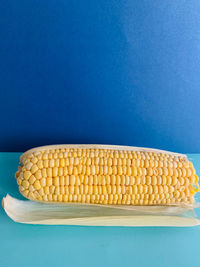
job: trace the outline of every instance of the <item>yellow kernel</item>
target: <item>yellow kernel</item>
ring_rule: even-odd
[[[116,192],[117,190],[115,185],[112,185],[111,188],[112,194],[116,194]]]
[[[120,185],[121,181],[121,179],[119,175],[116,175],[116,185]]]
[[[62,195],[58,195],[58,201],[61,202],[63,201],[63,196]]]
[[[23,196],[27,197],[29,193],[29,190],[24,190],[26,191],[23,191],[22,195],[23,193]],[[40,199],[39,198],[39,200],[40,200]]]
[[[111,181],[110,176],[108,175],[106,175],[106,184],[110,185]]]
[[[141,178],[140,177],[136,177],[135,179],[135,183],[136,185],[140,184],[141,180]]]
[[[111,175],[111,184],[114,185],[116,184],[116,176],[115,175]]]
[[[95,184],[93,187],[93,194],[96,195],[98,194],[98,188]]]
[[[153,192],[153,188],[150,184],[148,187],[148,194],[152,194]]]
[[[159,195],[160,193],[161,195],[164,191],[163,186],[162,185],[158,186]]]
[[[176,185],[178,181],[177,177],[173,176],[172,177],[172,185]]]
[[[69,175],[65,176],[64,177],[64,184],[61,185],[69,185]],[[62,184],[63,182],[63,178],[61,178]]]
[[[52,170],[52,176],[54,177],[58,176],[58,167],[54,167]]]
[[[178,168],[177,170],[178,172],[178,176],[181,177],[182,175],[182,170]]]
[[[53,194],[55,190],[55,186],[53,185],[52,184],[49,188],[50,193]]]
[[[55,177],[54,179],[53,177],[53,185],[58,186],[59,186],[59,177]]]
[[[68,167],[68,174],[72,175],[73,171],[73,167],[74,166],[70,165]]]
[[[121,186],[117,185],[116,188],[116,192],[117,194],[121,194]]]
[[[36,180],[37,179],[41,179],[42,177],[41,170],[37,170],[34,175],[35,175]]]
[[[106,185],[108,195],[109,194],[111,193],[111,185]]]
[[[95,175],[96,171],[95,169],[95,165],[91,165],[91,174],[94,175]]]
[[[164,185],[163,187],[163,191],[164,193],[168,193],[168,186]]]
[[[42,178],[43,177],[47,177],[47,172],[45,168],[41,169]]]
[[[25,171],[23,174],[24,179],[29,179],[32,174],[30,171]]]
[[[148,186],[147,185],[143,185],[143,192],[145,195],[148,191]]]
[[[137,185],[133,185],[132,188],[133,194],[137,194],[138,190]]]
[[[130,185],[133,185],[135,182],[135,177],[131,176],[130,179]]]
[[[64,168],[60,167],[58,169],[58,176],[63,176],[63,169]]]
[[[167,176],[167,183],[165,184],[170,185],[172,184],[172,178],[169,176]]]
[[[43,162],[44,168],[48,168],[49,166],[49,162],[46,158]]]
[[[78,175],[78,171],[77,167],[74,167],[73,170],[73,175]]]
[[[69,187],[69,192],[72,196],[74,193],[74,187],[75,186],[71,185]]]
[[[53,158],[56,159],[58,158],[58,153],[56,151],[53,155]]]
[[[79,191],[79,186],[75,186],[74,189],[74,194],[79,195],[80,189]]]
[[[179,191],[175,191],[174,194],[175,199],[178,199],[180,196],[180,192]]]
[[[121,185],[125,185],[125,176],[123,174],[121,177]]]
[[[144,162],[144,166],[145,168],[149,168],[149,160],[146,159]]]
[[[52,177],[52,168],[47,168],[47,175],[48,177]]]
[[[31,171],[33,175],[38,169],[37,165],[33,165],[31,168]]]
[[[44,194],[44,189],[42,188],[41,187],[38,191],[38,192],[40,195],[41,196],[45,195]]]
[[[136,177],[137,175],[137,169],[134,165],[132,168],[132,175]]]
[[[116,175],[117,173],[117,166],[112,166],[112,174]]]
[[[185,186],[189,186],[190,182],[188,178],[185,178],[185,184],[184,182]]]
[[[151,178],[152,177],[148,176],[146,178],[146,184],[149,185],[151,184]]]
[[[118,164],[117,158],[113,158],[112,160],[113,164],[113,166],[117,166]]]
[[[66,159],[62,158],[60,160],[60,167],[65,167],[65,160]]]
[[[160,167],[156,170],[158,170],[158,175],[161,176],[163,175],[163,171],[161,167]]]
[[[164,176],[168,176],[168,168],[167,167],[163,167],[163,174]]]
[[[50,191],[49,193],[49,188],[50,187],[46,186],[44,188],[44,193],[48,195],[49,195]]]
[[[178,172],[176,168],[174,168],[173,171],[173,176],[178,177]]]
[[[29,170],[30,170],[33,165],[33,163],[32,162],[28,162],[25,166],[26,169]]]
[[[46,180],[46,182],[47,186],[51,186],[53,182],[52,178],[47,177]]]
[[[162,200],[165,198],[165,194],[163,193],[159,195],[161,201]]]
[[[189,178],[191,182],[191,184],[195,184],[196,178],[194,175]]]
[[[48,153],[44,153],[42,157],[43,161],[44,160],[48,159]]]
[[[19,191],[22,192],[26,189],[24,187],[20,185],[19,187]]]
[[[53,168],[55,165],[55,160],[54,159],[50,159],[49,162],[49,167]]]
[[[130,181],[130,179],[128,175],[126,175],[125,180],[125,185],[129,185]]]
[[[59,184],[62,186],[66,185],[65,184],[65,177],[64,176],[60,176],[59,179]]]
[[[179,178],[180,184],[181,185],[183,185],[185,183],[185,179],[181,177]]]
[[[41,184],[40,184],[39,180],[36,180],[33,185],[36,190],[39,190],[41,188]]]
[[[143,193],[143,185],[139,184],[141,185],[138,185],[138,193],[141,194]]]
[[[89,195],[93,194],[93,187],[94,186],[90,185],[88,187],[88,193]]]
[[[162,160],[161,159],[158,163],[158,165],[161,169],[164,165]]]
[[[174,187],[173,186],[169,186],[169,193],[173,193],[174,191]]]
[[[157,185],[153,185],[153,190],[154,194],[158,194],[158,186]]]
[[[156,176],[152,176],[152,185],[156,185],[157,183],[157,177]]]
[[[127,169],[127,175],[130,176],[132,175],[132,170],[130,166],[128,166]],[[144,170],[146,170],[145,168]]]
[[[31,160],[32,163],[35,164],[37,163],[38,159],[35,157],[34,156]]]
[[[65,167],[63,169],[63,174],[65,177],[68,173],[68,169],[69,168]]]
[[[124,175],[126,175],[127,171],[127,167],[126,166],[122,166],[122,170]]]
[[[171,176],[169,177],[173,176],[173,169],[172,168],[168,168],[168,176]]]
[[[22,185],[26,190],[29,186],[29,182],[27,180],[24,180],[22,181]]]
[[[63,201],[66,202],[68,202],[69,198],[68,195],[64,195],[63,197]]]
[[[167,180],[166,176],[163,175],[162,178],[162,183],[164,186],[167,182]]]
[[[46,184],[46,179],[44,178],[43,177],[40,181],[42,187],[44,187]]]
[[[75,185],[76,177],[74,175],[70,175],[69,180],[69,184],[71,185]]]
[[[122,175],[123,171],[121,166],[117,166],[117,171],[118,175]]]
[[[37,163],[38,168],[41,169],[43,168],[43,161],[41,160],[40,159]]]
[[[147,174],[148,176],[152,176],[153,174],[153,169],[151,168],[147,168]]]

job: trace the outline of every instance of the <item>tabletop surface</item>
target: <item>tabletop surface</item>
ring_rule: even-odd
[[[127,227],[97,227],[75,226],[46,226],[19,224],[12,221],[5,213],[2,207],[0,209],[0,267],[18,266],[22,267],[33,266],[65,266],[69,267],[74,266],[141,266],[165,267],[166,266],[196,266],[199,261],[199,248],[200,226],[188,228],[153,227],[145,228],[139,227],[135,228]],[[0,199],[8,193],[12,196],[22,198],[18,191],[17,185],[14,176],[16,170],[18,166],[20,153],[0,153]],[[188,156],[193,162],[198,174],[200,174],[200,154],[188,154]]]

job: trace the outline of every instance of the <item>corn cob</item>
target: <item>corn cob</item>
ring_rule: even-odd
[[[24,153],[21,157],[20,165],[16,173],[16,177],[20,192],[25,197],[31,200],[46,202],[84,203],[99,204],[130,205],[176,205],[180,203],[189,204],[194,203],[194,194],[199,190],[198,177],[192,164],[185,155],[159,150],[129,147],[115,146],[87,145],[57,145],[53,146],[46,146],[32,149]]]

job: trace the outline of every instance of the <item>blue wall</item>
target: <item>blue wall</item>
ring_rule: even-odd
[[[0,151],[22,151],[35,146],[54,143],[95,143],[132,145],[153,147],[182,152],[200,152],[200,7],[200,1],[175,0],[171,1],[151,0],[147,1],[119,0],[84,0],[23,0],[1,0],[0,5],[0,145]]]

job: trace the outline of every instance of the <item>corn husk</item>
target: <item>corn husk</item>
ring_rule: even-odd
[[[35,202],[28,200],[19,200],[8,195],[3,200],[2,204],[5,211],[10,218],[16,222],[30,224],[62,225],[74,225],[97,226],[175,226],[179,227],[200,225],[200,223],[192,207],[170,206],[123,206],[115,205],[117,206],[85,204],[56,204],[52,203],[50,204]]]

